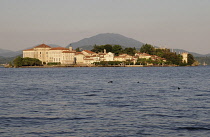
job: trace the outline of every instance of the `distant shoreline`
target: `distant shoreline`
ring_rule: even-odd
[[[96,65],[98,66],[94,65],[56,65],[48,66],[50,65],[45,65],[43,66],[27,66],[17,67],[20,68],[60,68],[75,67],[181,67],[183,66],[171,65]],[[14,67],[4,66],[6,68],[12,68]],[[186,67],[185,65],[184,67]]]

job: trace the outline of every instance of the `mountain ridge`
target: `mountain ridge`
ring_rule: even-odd
[[[0,54],[4,53],[13,52],[11,50],[3,49],[0,48]]]
[[[71,46],[71,47],[76,48],[86,46],[103,45],[109,44],[114,45],[120,45],[126,47],[133,47],[140,48],[144,43],[141,42],[131,38],[126,37],[122,35],[113,33],[100,33],[102,34],[98,34],[94,36],[87,38],[85,38],[77,42],[71,43],[67,46],[67,48]]]

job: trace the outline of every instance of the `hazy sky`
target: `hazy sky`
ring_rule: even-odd
[[[19,50],[43,43],[50,44],[57,44],[64,47],[73,42],[96,35],[100,33],[117,33],[135,39],[144,43],[148,43],[153,45],[170,48],[179,48],[194,52],[205,54],[210,52],[210,0],[0,0],[0,49]]]

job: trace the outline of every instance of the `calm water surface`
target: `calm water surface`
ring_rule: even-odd
[[[147,68],[15,68],[0,68],[0,136],[5,137],[9,136],[20,137],[37,137],[42,136],[49,137],[53,136],[58,137],[66,136],[75,137],[97,137],[101,136],[108,137],[164,136],[177,136],[198,137],[196,136],[206,137],[210,136],[210,67],[151,67]]]

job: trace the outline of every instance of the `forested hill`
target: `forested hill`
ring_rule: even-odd
[[[85,38],[77,42],[72,43],[67,46],[67,48],[71,46],[75,49],[75,48],[80,47],[86,46],[103,45],[108,44],[115,45],[119,45],[127,47],[133,47],[140,48],[144,43],[141,42],[133,39],[131,38],[129,38],[119,34],[109,33],[102,33],[104,34],[99,34],[95,36],[89,38]]]
[[[208,57],[195,57],[195,61],[196,60],[201,64],[199,65],[203,65],[205,63],[208,65],[210,65],[210,56],[206,56]]]

